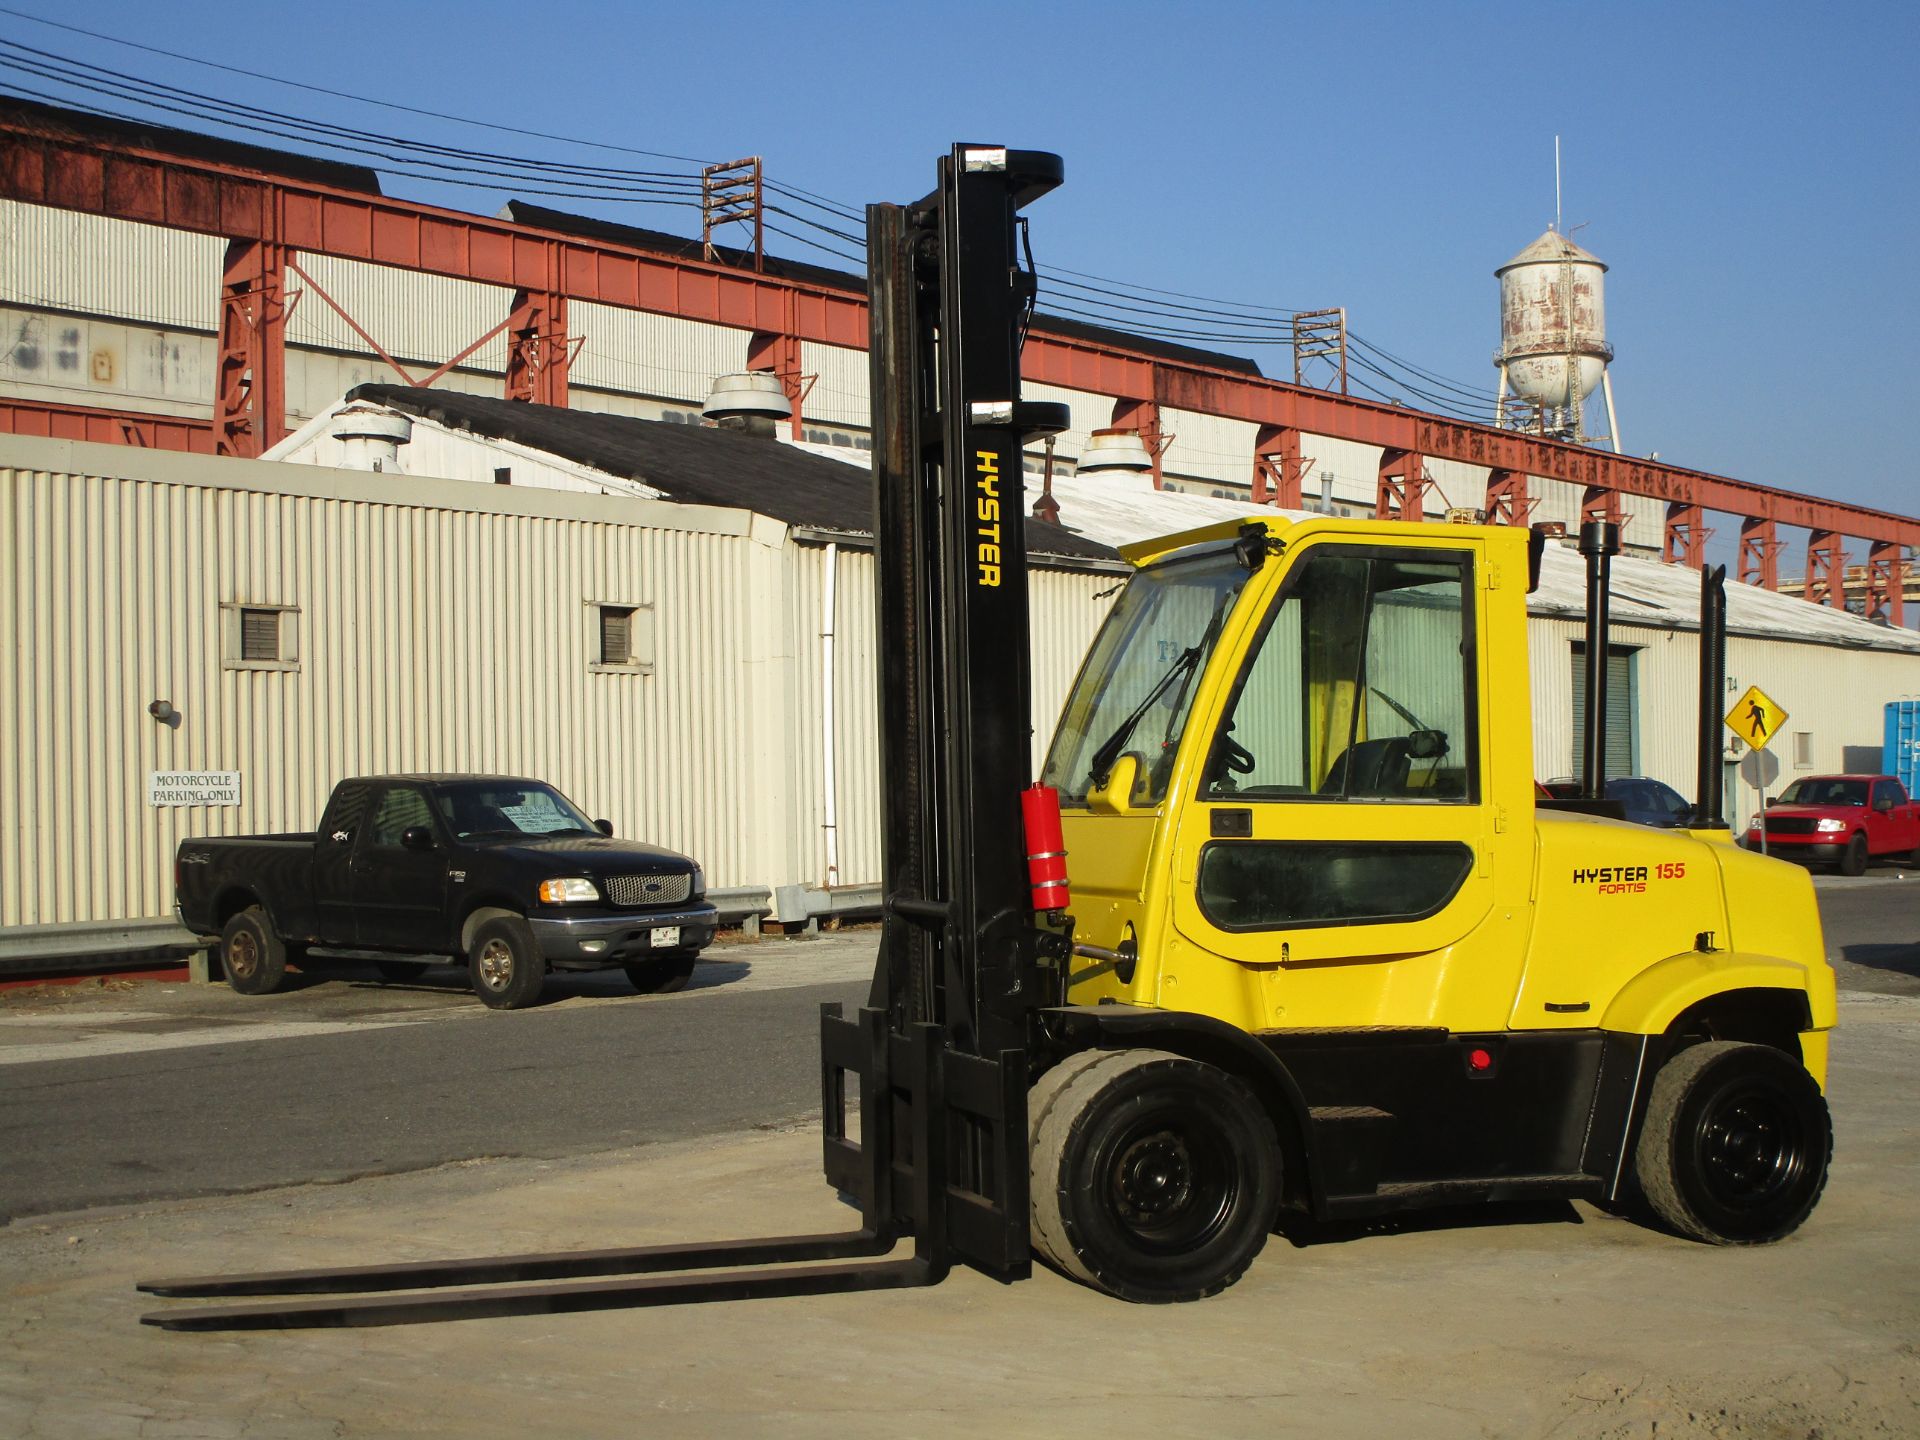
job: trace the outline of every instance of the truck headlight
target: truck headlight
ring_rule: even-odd
[[[704,897],[706,890],[706,884],[703,868],[695,864],[691,877],[691,898],[696,900]]]
[[[1845,821],[1833,818],[1822,818],[1817,821],[1816,830],[1823,833],[1827,833],[1844,831],[1847,827]]]
[[[601,900],[600,891],[591,881],[583,878],[567,878],[543,881],[538,888],[538,898],[542,903],[551,904],[588,903]]]

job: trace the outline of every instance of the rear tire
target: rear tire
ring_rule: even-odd
[[[1779,1240],[1793,1231],[1810,1215],[1824,1188],[1833,1145],[1827,1103],[1805,1068],[1790,1056],[1767,1045],[1711,1041],[1691,1046],[1668,1060],[1657,1075],[1635,1157],[1635,1177],[1652,1210],[1676,1231],[1711,1244],[1761,1244]]]
[[[475,994],[490,1008],[505,1010],[524,1008],[534,1003],[543,990],[546,968],[528,923],[519,915],[501,915],[484,922],[474,930],[468,949],[470,977]]]
[[[271,993],[278,988],[284,976],[287,958],[286,949],[277,935],[265,910],[256,904],[231,917],[222,932],[219,948],[219,958],[228,983],[233,990],[244,995],[259,995]]]
[[[1247,1085],[1222,1070],[1166,1052],[1141,1050],[1076,1054],[1043,1076],[1030,1094],[1033,1245],[1041,1257],[1072,1278],[1131,1302],[1162,1303],[1200,1299],[1236,1281],[1263,1247],[1277,1214],[1281,1190],[1281,1152],[1271,1119]]]
[[[1869,860],[1868,843],[1864,834],[1856,833],[1849,841],[1839,865],[1840,872],[1844,875],[1857,877],[1865,873]]]
[[[644,994],[667,994],[683,990],[689,982],[697,962],[697,951],[669,951],[625,964],[622,968],[637,992]]]

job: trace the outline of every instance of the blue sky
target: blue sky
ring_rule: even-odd
[[[1606,263],[1616,393],[1626,448],[1685,465],[1914,515],[1920,469],[1900,438],[1920,370],[1920,86],[1920,5],[1620,4],[908,4],[462,4],[96,3],[79,12],[40,0],[0,0],[15,8],[143,43],[350,92],[572,137],[714,161],[760,153],[772,179],[851,205],[924,193],[937,155],[957,139],[1057,150],[1069,182],[1032,211],[1040,264],[1269,308],[1346,307],[1353,330],[1382,348],[1472,387],[1492,389],[1497,319],[1495,270],[1554,219],[1553,137],[1562,136],[1565,225]],[[0,14],[0,37],[218,96],[453,144],[613,164],[656,163],[384,112],[135,52]],[[683,233],[698,227],[689,210],[549,202]],[[509,192],[458,191],[389,178],[388,192],[492,211]],[[1283,374],[1287,353],[1224,344]],[[836,263],[778,238],[778,252]]]

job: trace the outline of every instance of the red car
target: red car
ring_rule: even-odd
[[[1870,859],[1898,857],[1912,863],[1920,860],[1920,809],[1897,779],[1883,775],[1838,775],[1798,778],[1764,809],[1767,851],[1782,858],[1837,864],[1844,875],[1863,874]],[[1748,826],[1745,843],[1752,850],[1760,847],[1759,815]]]

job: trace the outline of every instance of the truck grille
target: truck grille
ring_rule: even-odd
[[[690,894],[691,877],[687,872],[639,874],[610,877],[607,883],[609,900],[614,904],[624,906],[649,906],[678,903],[686,900]]]
[[[1765,823],[1766,832],[1771,835],[1802,835],[1816,833],[1816,819],[1807,817],[1775,817],[1769,816]]]

